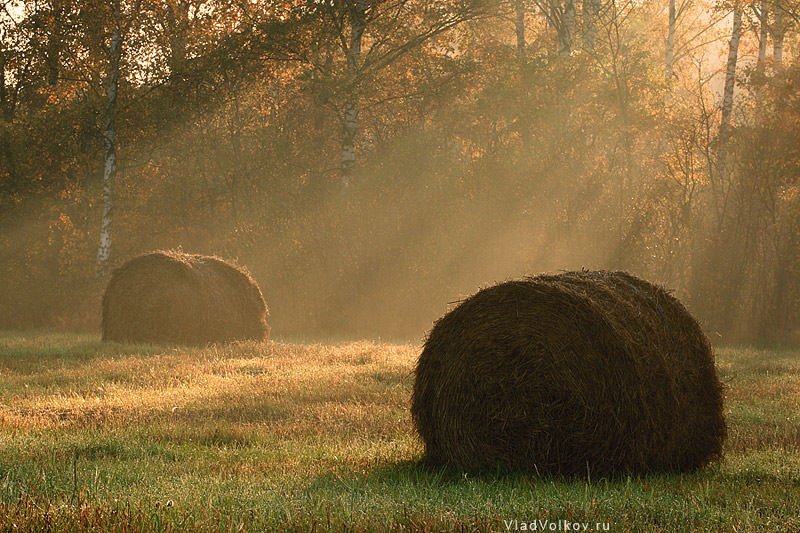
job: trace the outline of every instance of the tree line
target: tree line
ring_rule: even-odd
[[[548,270],[622,268],[672,287],[718,341],[795,339],[800,328],[800,185],[799,181],[800,75],[795,51],[800,8],[794,0],[707,3],[700,0],[319,0],[267,2],[256,0],[5,0],[0,2],[0,269],[0,327],[94,327],[98,321],[98,300],[110,268],[147,249],[174,247],[238,258],[262,285],[276,332],[291,336],[374,336],[418,339],[448,304],[492,281]]]

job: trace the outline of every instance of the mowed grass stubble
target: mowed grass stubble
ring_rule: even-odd
[[[727,388],[725,409],[730,431],[723,462],[689,475],[570,480],[507,472],[479,475],[421,468],[422,445],[412,428],[409,412],[412,370],[421,347],[361,343],[337,344],[244,343],[203,349],[104,344],[94,335],[0,332],[0,530],[211,530],[215,531],[398,530],[501,531],[537,520],[607,523],[611,531],[673,531],[677,528],[710,531],[767,531],[800,529],[800,350],[719,349],[716,362]]]

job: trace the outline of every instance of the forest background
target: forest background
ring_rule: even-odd
[[[700,319],[714,342],[788,342],[800,338],[800,68],[797,58],[800,5],[796,0],[713,2],[702,0],[329,0],[266,2],[257,0],[0,0],[0,328],[97,329],[101,295],[111,269],[139,252],[170,247],[233,258],[250,270],[265,294],[275,335],[297,338],[375,338],[419,341],[449,304],[496,280],[561,269],[623,269],[670,287]]]

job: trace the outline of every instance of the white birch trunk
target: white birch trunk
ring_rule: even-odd
[[[773,35],[773,59],[776,65],[782,64],[783,59],[784,41],[786,30],[784,26],[783,19],[784,16],[782,8],[778,6],[775,11],[775,15]]]
[[[96,264],[96,275],[100,277],[106,274],[112,241],[113,203],[113,184],[116,171],[116,110],[121,52],[120,13],[120,0],[112,0],[112,7],[115,29],[110,39],[109,54],[109,66],[107,96],[107,103],[105,117],[104,142],[103,210],[100,240]]]
[[[179,0],[174,8],[172,4],[167,5],[167,15],[170,32],[169,40],[170,50],[170,78],[173,86],[178,83],[183,79],[186,61],[187,51],[187,41],[186,37],[188,22],[189,4],[189,0]]]
[[[515,10],[515,27],[517,47],[517,56],[521,59],[525,58],[526,52],[525,27],[525,13],[524,0],[515,0],[514,4]]]
[[[573,33],[575,17],[575,0],[565,0],[563,15],[558,33],[559,46],[558,51],[559,55],[564,56],[568,56],[572,54],[572,49]]]
[[[742,23],[742,8],[735,4],[733,14],[733,25],[729,47],[729,53],[727,62],[721,114],[721,121],[718,134],[718,149],[716,154],[715,175],[712,173],[712,191],[717,223],[719,225],[724,223],[728,192],[727,180],[727,147],[733,104],[739,43],[741,35]]]
[[[671,80],[674,75],[674,55],[675,43],[676,21],[677,16],[676,9],[676,4],[675,0],[669,0],[669,8],[668,33],[666,45],[665,70],[665,77],[667,81]]]
[[[349,186],[355,164],[355,137],[358,125],[358,115],[356,91],[360,76],[360,63],[362,39],[366,23],[367,0],[358,0],[352,8],[351,15],[351,29],[349,46],[346,52],[349,88],[344,110],[341,169],[342,179],[342,185],[345,189]]]
[[[735,6],[733,13],[733,27],[731,37],[729,44],[729,52],[726,69],[725,81],[722,105],[722,116],[719,133],[720,141],[724,144],[730,124],[731,117],[733,106],[733,102],[739,43],[741,35],[742,23],[742,10],[739,6]]]
[[[766,59],[767,43],[769,34],[768,21],[769,5],[767,0],[762,0],[758,13],[759,24],[760,28],[759,37],[759,46],[757,64],[758,67],[763,67]]]
[[[600,5],[599,0],[584,0],[583,11],[583,49],[589,51],[594,51],[595,45],[597,23],[597,19],[599,15]]]
[[[783,59],[784,41],[784,33],[777,34],[774,39],[773,52],[773,59],[775,63],[779,65],[782,64]]]

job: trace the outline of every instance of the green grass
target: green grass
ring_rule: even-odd
[[[538,520],[607,523],[610,531],[800,531],[800,350],[719,349],[718,366],[728,386],[726,408],[730,431],[724,462],[689,475],[567,481],[513,473],[474,475],[419,467],[423,447],[412,431],[408,408],[418,347],[355,343],[335,345],[249,344],[200,349],[104,344],[92,335],[2,332],[0,336],[0,531],[33,530],[80,531],[86,530],[359,531],[506,531],[506,521],[516,520],[519,528]]]

